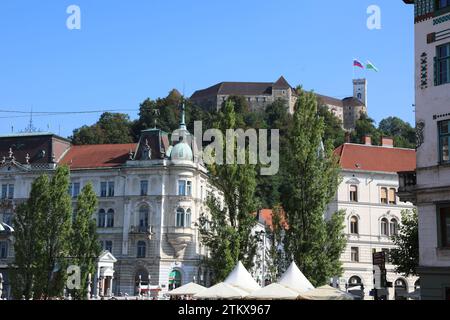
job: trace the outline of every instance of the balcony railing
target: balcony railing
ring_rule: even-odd
[[[399,184],[398,195],[401,201],[406,202],[410,202],[415,203],[416,201],[416,196],[415,191],[417,183],[416,173],[417,172],[414,171],[410,172],[400,172],[398,173],[399,177]]]
[[[131,226],[130,231],[131,234],[146,234],[150,235],[154,232],[152,232],[152,227],[150,226]]]

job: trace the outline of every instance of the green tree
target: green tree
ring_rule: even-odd
[[[334,147],[337,148],[345,142],[345,131],[342,126],[342,121],[338,118],[331,112],[329,111],[328,107],[324,106],[319,106],[318,111],[319,116],[323,118],[325,126],[324,133],[324,138],[331,141]]]
[[[34,282],[40,271],[37,264],[38,259],[43,249],[43,244],[39,236],[49,199],[49,187],[50,182],[47,176],[44,175],[39,177],[33,182],[29,199],[17,207],[13,222],[14,228],[14,244],[15,258],[11,267],[12,273],[11,278],[13,294],[14,298],[21,298],[23,295],[27,300],[33,296]]]
[[[72,142],[77,145],[102,144],[116,144],[129,143],[133,142],[133,138],[131,129],[132,127],[132,123],[128,115],[120,113],[112,113],[106,112],[101,115],[99,121],[95,124],[91,126],[82,126],[81,128],[75,129],[71,138]]]
[[[411,275],[417,275],[417,268],[419,264],[419,230],[417,209],[411,210],[404,210],[403,212],[398,234],[393,236],[392,239],[397,248],[391,250],[390,256],[392,262],[396,267],[396,272],[407,277]]]
[[[343,225],[344,214],[340,212],[334,213],[330,219],[325,220],[324,216],[328,205],[335,196],[340,180],[340,173],[338,162],[333,153],[333,145],[328,140],[322,149],[322,140],[324,136],[324,122],[322,117],[318,116],[318,108],[316,96],[312,93],[307,93],[299,88],[292,129],[289,134],[290,150],[286,155],[286,172],[282,202],[286,214],[288,226],[285,239],[286,259],[293,259],[311,282],[316,286],[324,284],[333,276],[340,275],[342,271],[340,256],[345,247],[346,242],[343,232]]]
[[[396,147],[407,148],[412,148],[412,149],[416,147],[416,133],[414,128],[408,123],[397,117],[388,117],[381,121],[378,128],[382,135],[389,136],[394,138],[394,144]]]
[[[258,235],[252,235],[252,230],[256,223],[254,213],[256,209],[255,198],[256,178],[255,166],[251,165],[225,164],[214,164],[209,166],[211,184],[221,192],[224,198],[224,207],[213,193],[209,195],[207,203],[209,210],[209,215],[203,215],[199,222],[199,227],[203,244],[209,248],[211,256],[206,262],[213,272],[215,281],[222,281],[239,260],[250,270],[253,266],[257,248]],[[234,104],[230,99],[219,113],[215,127],[223,132],[227,129],[233,129],[243,121],[234,111]],[[236,144],[236,139],[226,142]],[[236,152],[248,152],[248,150],[240,150]],[[222,149],[226,148],[225,142]]]
[[[364,113],[362,113],[360,119],[356,121],[355,130],[351,134],[351,141],[354,143],[362,143],[364,136],[371,136],[373,145],[381,145],[381,135],[382,135],[375,125],[375,121],[369,117]]]
[[[96,230],[96,224],[93,215],[96,211],[97,205],[97,196],[91,183],[88,183],[82,190],[77,200],[75,214],[70,235],[70,250],[72,258],[71,263],[80,267],[81,271],[81,283],[80,288],[73,291],[72,295],[75,299],[82,300],[87,299],[87,287],[89,274],[94,274],[96,267],[96,262],[101,250]]]
[[[44,214],[39,224],[39,228],[37,237],[42,244],[42,249],[39,253],[37,261],[37,269],[40,271],[35,280],[34,291],[37,297],[42,297],[45,299],[60,295],[63,291],[65,284],[66,273],[65,272],[68,264],[67,257],[69,253],[69,238],[71,226],[72,209],[71,198],[68,193],[69,181],[69,170],[67,166],[63,166],[57,168],[55,173],[50,180],[48,192],[44,193],[47,201],[43,209]]]

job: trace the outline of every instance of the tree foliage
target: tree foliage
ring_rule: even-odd
[[[209,215],[203,215],[199,222],[199,227],[203,244],[210,250],[210,257],[206,262],[213,272],[215,282],[221,282],[240,260],[248,270],[253,268],[257,247],[258,235],[252,234],[252,230],[256,223],[256,218],[253,213],[256,212],[255,194],[256,182],[256,175],[255,166],[251,165],[225,164],[213,164],[208,167],[210,172],[210,183],[223,195],[224,201],[223,205],[213,193],[208,196],[207,204],[209,209]],[[244,120],[234,112],[234,103],[229,99],[218,115],[214,126],[222,132],[235,128]],[[224,151],[227,143],[237,144],[235,139],[222,144]],[[248,150],[235,150],[235,156],[239,152],[248,152]]]
[[[392,262],[396,267],[396,272],[405,276],[406,277],[413,275],[413,276],[417,275],[417,268],[419,264],[419,230],[417,209],[411,210],[404,210],[403,212],[398,234],[393,236],[392,239],[397,248],[391,250],[390,256]]]
[[[293,259],[311,282],[316,286],[324,284],[333,276],[339,275],[342,271],[340,256],[345,247],[346,242],[343,232],[343,222],[344,216],[342,212],[336,212],[329,221],[324,219],[324,215],[330,202],[334,197],[340,182],[340,172],[337,160],[333,154],[333,144],[327,141],[323,150],[321,146],[324,135],[324,122],[322,117],[318,116],[318,110],[317,100],[314,94],[298,89],[299,95],[295,110],[293,127],[289,134],[290,152],[285,155],[286,159],[287,174],[284,178],[282,204],[286,214],[288,226],[284,243],[287,259]]]

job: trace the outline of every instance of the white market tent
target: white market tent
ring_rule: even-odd
[[[194,296],[195,299],[206,300],[220,300],[224,299],[227,300],[238,299],[242,299],[248,295],[248,292],[228,284],[222,282],[195,295]]]
[[[296,262],[292,262],[292,263],[288,269],[281,278],[278,282],[278,284],[282,285],[298,293],[303,293],[314,289],[314,286],[310,282],[299,269],[295,263]]]
[[[202,286],[192,282],[168,292],[168,295],[173,296],[192,296],[206,290],[206,288]]]
[[[267,286],[263,288],[252,293],[246,297],[246,299],[253,300],[295,300],[299,297],[299,293],[286,287],[282,285],[277,283],[272,284]]]
[[[300,294],[300,299],[307,300],[354,300],[354,297],[352,295],[345,292],[332,287],[328,285],[323,286],[310,291]]]
[[[248,293],[261,289],[259,285],[253,278],[240,261],[235,268],[225,280],[224,283],[231,285],[247,292]]]

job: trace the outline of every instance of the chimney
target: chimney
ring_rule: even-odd
[[[382,146],[385,147],[393,148],[394,146],[394,139],[390,137],[382,137]]]
[[[362,142],[363,144],[371,146],[372,145],[372,141],[371,136],[367,135],[365,136],[363,136]]]
[[[350,143],[351,141],[351,133],[347,131],[345,133],[345,143]]]

